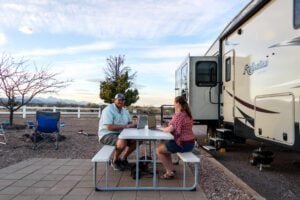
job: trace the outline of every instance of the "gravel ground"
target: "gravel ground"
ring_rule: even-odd
[[[86,136],[82,134],[78,134],[79,129],[87,133],[92,134],[96,134],[98,126],[98,118],[94,116],[86,116],[79,119],[75,117],[66,116],[62,116],[61,121],[65,123],[65,126],[62,130],[62,135],[66,136],[66,140],[60,142],[58,150],[55,150],[53,144],[44,144],[37,149],[36,151],[32,150],[32,142],[24,139],[23,134],[30,132],[30,130],[22,131],[10,131],[7,133],[8,143],[7,145],[0,145],[0,169],[15,163],[31,158],[74,158],[72,159],[80,158],[85,159],[92,158],[99,148],[98,140],[96,135],[93,136]],[[255,199],[246,188],[238,184],[230,177],[226,173],[222,167],[213,162],[211,156],[202,150],[197,148],[196,152],[201,156],[201,179],[200,177],[201,187],[205,193],[208,199],[218,200],[219,199]],[[24,124],[25,121],[35,121],[31,118],[24,119],[16,117],[15,122],[19,124]]]
[[[96,136],[98,124],[99,119],[94,116],[81,118],[79,119],[75,117],[64,117],[63,115],[61,121],[65,123],[65,127],[61,129],[61,133],[67,138],[65,140],[59,143],[59,149],[55,150],[54,143],[45,143],[40,146],[36,151],[32,150],[33,145],[31,141],[25,141],[23,135],[26,133],[30,133],[30,130],[20,131],[7,131],[8,144],[4,145],[0,145],[0,168],[2,168],[20,161],[30,158],[74,158],[83,159],[90,158],[96,153],[99,148],[99,144]],[[83,130],[88,133],[96,135],[94,136],[87,136],[76,133],[80,130]],[[25,120],[17,118],[16,117],[15,122],[19,124],[24,124]],[[25,121],[35,121],[29,118]]]
[[[213,155],[215,158],[246,183],[260,194],[269,200],[277,200],[281,199],[288,200],[300,200],[300,156],[299,152],[292,151],[281,148],[268,145],[263,145],[264,150],[272,151],[275,156],[274,160],[269,167],[263,168],[261,172],[258,167],[252,166],[249,162],[249,157],[254,149],[258,149],[262,144],[252,140],[248,140],[246,144],[235,145],[228,148],[226,153],[222,154],[218,153]]]
[[[219,200],[231,200],[235,199],[244,200],[255,199],[259,199],[249,191],[248,186],[244,187],[240,183],[238,178],[236,177],[229,176],[227,170],[210,155],[202,149],[193,152],[200,154],[201,162],[201,167],[200,178],[201,176],[200,184],[208,199]]]

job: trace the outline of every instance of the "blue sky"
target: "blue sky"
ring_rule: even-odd
[[[103,69],[106,65],[106,58],[112,56],[125,55],[125,64],[137,73],[136,86],[140,94],[140,99],[135,105],[150,105],[155,106],[172,103],[175,94],[174,89],[175,79],[174,72],[188,54],[195,55],[202,55],[208,48],[231,19],[247,4],[250,0],[197,0],[193,1],[187,0],[146,0],[142,1],[130,0],[0,0],[0,45],[1,53],[5,52],[17,58],[22,57],[39,66],[49,66],[52,71],[62,72],[58,78],[74,80],[72,84],[57,94],[45,95],[66,99],[103,103],[99,96],[99,89],[100,81],[104,79]]]

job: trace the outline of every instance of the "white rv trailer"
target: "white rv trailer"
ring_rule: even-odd
[[[193,86],[187,93],[192,109],[198,112],[195,116],[206,116],[209,112],[209,116],[223,122],[224,127],[232,129],[234,135],[245,139],[250,138],[271,143],[292,149],[300,150],[300,133],[299,129],[300,115],[300,0],[256,0],[249,3],[228,25],[202,57],[188,57],[187,62],[190,69],[188,85],[195,82],[194,77],[200,76],[199,82],[210,82],[207,86],[203,85]],[[202,61],[202,65],[216,63],[217,76],[214,67],[202,67],[205,71],[201,72],[202,68],[198,66],[198,72],[194,70]],[[178,87],[179,81],[176,86],[178,95],[182,94],[183,87]],[[201,109],[197,110],[197,105],[201,105]],[[177,69],[176,78],[180,75]],[[213,95],[218,94],[218,99]],[[215,107],[217,102],[217,110]]]

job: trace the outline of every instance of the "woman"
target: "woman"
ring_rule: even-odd
[[[195,136],[192,130],[193,125],[193,121],[189,107],[184,97],[180,96],[176,96],[174,103],[175,109],[175,113],[172,119],[167,127],[161,128],[161,131],[168,132],[174,136],[174,140],[171,140],[165,143],[160,143],[157,148],[156,152],[166,171],[161,178],[164,179],[171,179],[175,177],[175,172],[171,157],[171,153],[184,152],[188,152],[193,150],[195,142]]]

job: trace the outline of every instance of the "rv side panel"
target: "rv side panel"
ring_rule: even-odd
[[[223,84],[226,84],[226,59],[231,57],[235,60],[231,67],[234,72],[233,79],[232,91],[224,91],[224,102],[228,101],[232,101],[232,109],[228,108],[224,108],[224,112],[232,112],[230,113],[224,113],[224,121],[229,122],[234,124],[236,128],[235,133],[240,136],[252,138],[256,137],[262,140],[268,141],[296,149],[300,149],[300,144],[298,143],[299,133],[299,117],[300,109],[299,105],[300,87],[300,58],[298,55],[300,51],[300,29],[295,26],[294,1],[288,1],[274,0],[267,4],[254,15],[234,31],[223,41],[222,45],[223,59],[222,63],[223,73]],[[231,93],[226,96],[225,93]],[[234,52],[234,54],[228,53],[229,52]]]

